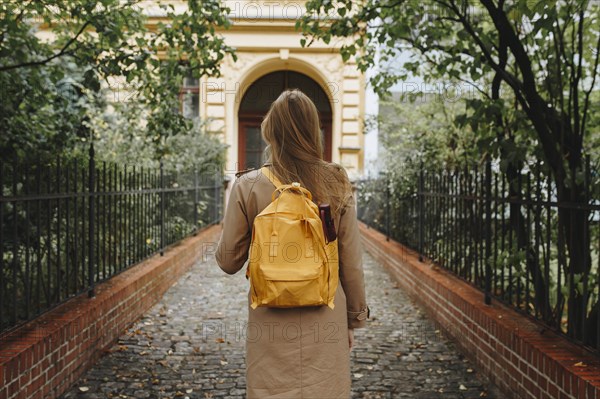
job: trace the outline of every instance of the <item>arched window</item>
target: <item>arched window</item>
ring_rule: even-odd
[[[238,149],[238,155],[239,169],[261,166],[263,162],[262,155],[266,145],[262,139],[260,132],[260,125],[264,116],[271,104],[279,95],[282,91],[288,88],[298,88],[313,100],[320,114],[325,151],[324,157],[327,161],[331,161],[332,157],[331,139],[332,111],[329,99],[321,86],[308,76],[298,72],[285,70],[270,73],[258,79],[248,88],[241,102],[238,115],[239,120]]]

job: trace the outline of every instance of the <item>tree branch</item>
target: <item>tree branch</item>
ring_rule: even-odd
[[[523,92],[530,107],[526,111],[532,122],[535,128],[547,158],[556,175],[559,182],[564,181],[565,173],[561,155],[556,147],[556,140],[552,138],[556,136],[556,126],[560,119],[556,114],[556,110],[547,106],[547,103],[538,93],[530,60],[514,30],[510,24],[504,11],[496,8],[491,0],[480,0],[481,2],[488,11],[497,30],[500,35],[505,35],[505,39],[514,56],[523,77]]]
[[[19,13],[15,18],[15,22],[18,24],[21,20],[27,8],[28,4],[24,4],[23,7]],[[0,44],[3,42],[6,34],[10,28],[10,27],[7,26],[6,30],[2,31],[2,33],[0,35]],[[27,3],[30,3],[34,0],[31,0]]]
[[[569,24],[569,20],[568,18],[561,29],[557,18],[557,29],[558,35],[556,35],[557,43],[557,47],[556,51],[559,68],[556,73],[561,76],[560,77],[561,86],[560,87],[559,93],[561,100],[561,105],[560,109],[563,114],[566,113],[566,119],[570,121],[571,119],[571,109],[570,104],[571,92],[565,102],[563,76],[563,65],[562,61],[571,68],[573,68],[571,61],[566,55],[565,46],[565,36],[567,28]],[[565,118],[561,118],[559,122],[560,126],[559,133],[557,139],[562,149],[565,147],[565,139],[564,135],[565,129]],[[567,3],[567,13],[571,13],[571,4]],[[569,78],[569,84],[571,83],[570,76]]]
[[[512,88],[517,98],[526,111],[529,107],[527,102],[523,97],[521,93],[522,83],[513,75],[500,67],[493,58],[490,52],[464,15],[459,10],[453,1],[449,6],[452,11],[457,15],[464,28],[475,41],[490,65]]]
[[[576,77],[574,87],[574,97],[573,101],[574,107],[574,124],[573,131],[575,134],[577,140],[578,137],[580,142],[581,140],[583,131],[580,131],[580,120],[581,116],[579,113],[579,83],[582,77],[582,64],[584,56],[583,53],[583,35],[584,13],[584,7],[581,7],[579,15],[579,23],[577,35],[578,44],[577,45],[577,50],[579,57],[576,73]],[[579,146],[582,145],[578,142]]]
[[[562,32],[558,26],[556,30],[552,27],[553,36],[554,50],[556,54],[556,67],[557,73],[556,73],[559,84],[558,96],[560,103],[560,109],[564,111],[564,94],[563,90],[564,86],[563,75],[561,72],[563,67],[561,54],[560,47],[560,39],[559,37]]]
[[[10,65],[6,66],[0,66],[0,72],[21,68],[44,65],[55,59],[71,53],[75,50],[67,50],[71,45],[76,42],[79,37],[83,32],[91,23],[91,21],[86,21],[79,30],[74,37],[71,38],[63,47],[59,52],[43,60]]]
[[[573,126],[571,124],[575,113],[573,100],[575,95],[574,93],[577,89],[576,84],[576,67],[574,58],[575,54],[575,36],[576,28],[574,25],[570,32],[571,34],[571,38],[570,47],[572,51],[570,57],[569,61],[570,69],[569,87],[568,110],[568,114],[570,115],[569,122],[569,126],[572,130]]]
[[[432,48],[446,53],[453,54],[450,50],[440,45],[428,45],[428,48],[424,47],[416,42],[414,39],[407,37],[398,37],[399,40],[403,40],[410,44],[418,50],[428,63],[436,67],[441,65],[427,55],[428,50]],[[487,98],[490,98],[489,94],[484,90],[479,87],[473,82],[463,78],[459,76],[457,79],[462,82],[470,85]],[[460,51],[459,53],[471,56],[468,52]]]
[[[499,34],[499,68],[505,70],[508,58],[508,47],[506,42],[503,36]],[[501,74],[497,71],[492,81],[491,94],[491,98],[495,100],[499,99],[499,91],[502,78]]]
[[[584,105],[582,117],[581,130],[582,140],[584,135],[587,119],[591,92],[593,91],[598,74],[598,68],[600,60],[600,33],[598,39],[596,46],[596,55],[594,63],[594,67],[592,71],[593,76],[591,84],[588,90],[584,90]]]

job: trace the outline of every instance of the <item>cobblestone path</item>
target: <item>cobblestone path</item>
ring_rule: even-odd
[[[60,398],[213,398],[242,399],[245,394],[244,359],[244,345],[247,298],[247,282],[242,271],[233,276],[227,275],[219,269],[214,260],[210,259],[198,263],[173,286],[169,289],[160,302],[122,334],[116,345],[68,391]],[[496,389],[455,349],[454,345],[437,332],[434,325],[414,303],[399,289],[384,268],[365,253],[364,262],[368,302],[371,309],[371,320],[368,328],[355,330],[356,345],[352,352],[353,398],[503,398]]]

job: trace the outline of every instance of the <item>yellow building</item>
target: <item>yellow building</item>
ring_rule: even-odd
[[[362,128],[365,104],[365,79],[352,62],[344,64],[339,53],[340,42],[333,44],[316,43],[305,49],[300,44],[301,34],[295,30],[295,22],[304,12],[303,1],[223,1],[231,10],[232,27],[227,30],[220,30],[228,45],[235,47],[238,60],[226,59],[221,68],[222,78],[204,78],[199,82],[193,79],[187,79],[182,92],[192,94],[192,101],[185,107],[184,112],[212,120],[208,130],[220,134],[228,147],[225,169],[228,174],[245,168],[258,166],[265,145],[260,136],[260,123],[270,104],[284,88],[299,88],[313,99],[321,114],[327,160],[339,163],[345,167],[352,178],[362,174],[364,161],[364,142]],[[161,19],[161,10],[151,5],[148,9],[151,19]],[[182,2],[175,2],[178,7],[185,6]]]

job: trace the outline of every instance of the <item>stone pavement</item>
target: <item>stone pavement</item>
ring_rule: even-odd
[[[245,393],[244,344],[248,284],[243,270],[231,277],[220,270],[213,259],[199,262],[173,286],[169,289],[160,302],[122,334],[117,343],[77,382],[60,398],[213,398],[242,399]],[[368,303],[371,309],[371,319],[367,328],[355,330],[356,345],[352,352],[353,398],[492,398],[499,399],[503,397],[435,328],[434,323],[424,316],[424,312],[399,289],[384,268],[365,252],[364,263]]]

